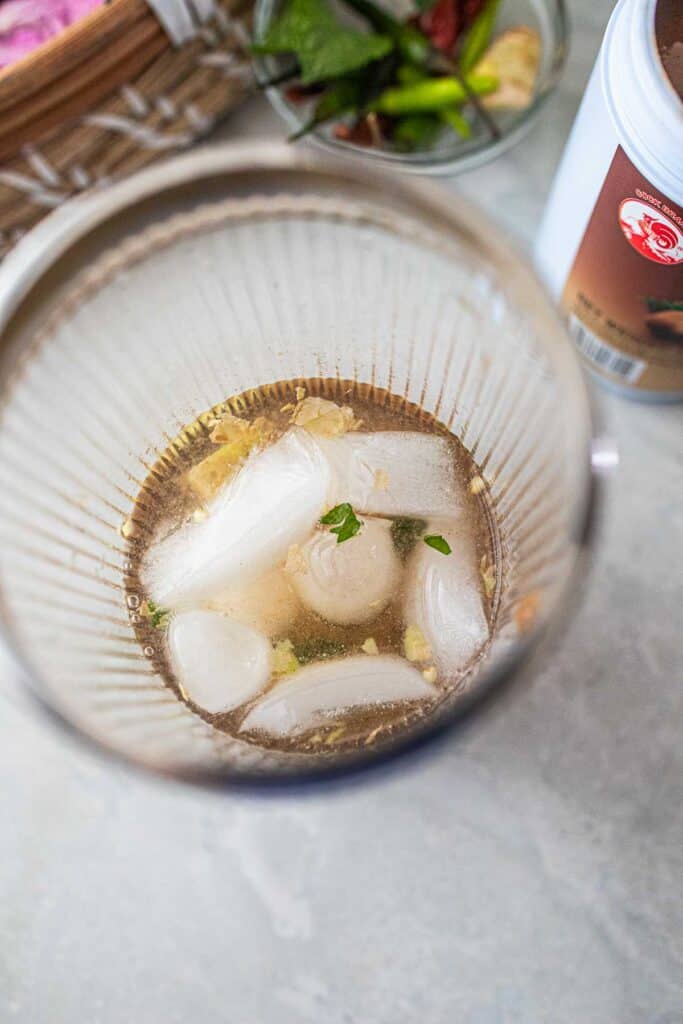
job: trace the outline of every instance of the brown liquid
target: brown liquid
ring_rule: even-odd
[[[143,650],[167,685],[194,711],[216,728],[235,736],[250,705],[222,714],[210,714],[186,698],[179,687],[169,663],[164,630],[155,628],[138,610],[147,596],[141,580],[141,566],[160,523],[181,522],[193,514],[200,504],[184,483],[187,471],[216,449],[209,436],[216,419],[226,412],[248,419],[262,415],[274,422],[282,433],[291,425],[291,410],[297,399],[297,388],[304,388],[308,396],[321,396],[351,407],[364,431],[405,430],[438,434],[449,439],[457,475],[462,479],[464,491],[479,471],[470,454],[445,426],[420,407],[384,389],[343,380],[318,378],[274,383],[228,399],[189,424],[167,447],[142,485],[129,526],[129,568],[125,581],[133,626]],[[360,746],[402,728],[430,711],[437,702],[426,701],[378,706],[348,712],[330,724],[290,738],[254,737],[239,732],[240,739],[279,749],[322,752]],[[371,635],[382,654],[401,654],[405,624],[401,613],[402,593],[398,593],[387,608],[371,622],[360,625],[335,625],[303,608],[286,633],[298,652],[307,648],[311,658],[359,653],[361,644]],[[486,558],[500,580],[500,546],[488,491],[484,490],[469,499],[478,560]],[[498,603],[498,588],[489,600],[484,597],[492,633]],[[459,683],[441,686],[444,695]],[[277,678],[268,685],[277,686]]]

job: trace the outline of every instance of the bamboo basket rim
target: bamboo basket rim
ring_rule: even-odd
[[[112,12],[125,4],[130,6],[138,0],[104,0],[101,4],[63,29],[53,37],[40,44],[17,60],[0,69],[0,101],[6,89],[7,80],[11,77],[17,78],[22,86],[22,79],[26,79],[26,84],[45,65],[51,64],[56,56],[63,51],[74,49],[73,44],[92,35],[95,27],[100,28],[99,21],[113,20]]]
[[[178,152],[204,136],[247,95],[254,82],[246,47],[254,0],[203,0],[200,10],[194,0],[110,0],[0,74],[0,260],[33,224],[69,197],[118,179],[172,152]],[[177,26],[161,4],[177,3],[168,13],[184,11]]]
[[[146,0],[109,0],[17,62],[0,71],[0,162],[21,152],[21,148],[68,119],[83,115],[118,88],[134,79],[165,49],[173,45]]]

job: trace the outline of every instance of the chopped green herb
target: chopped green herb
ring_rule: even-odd
[[[320,519],[321,524],[326,525],[330,525],[333,527],[330,532],[337,535],[337,543],[341,543],[353,537],[359,533],[363,524],[357,517],[351,505],[347,501],[336,506]]]
[[[391,535],[395,550],[400,557],[404,560],[408,556],[428,525],[425,520],[404,517],[400,517],[393,520],[391,526]]]
[[[146,603],[146,610],[144,613],[149,620],[153,628],[158,629],[164,629],[167,627],[171,614],[170,610],[159,606],[149,599]]]
[[[425,543],[430,547],[445,555],[451,554],[452,549],[443,536],[439,535],[428,535],[423,538]]]
[[[331,79],[359,69],[389,53],[392,48],[392,41],[386,36],[374,33],[361,32],[342,25],[337,21],[324,0],[289,0],[283,12],[269,28],[264,38],[253,47],[254,52],[265,54],[295,53],[301,68],[301,83],[305,85]]]
[[[344,653],[346,649],[342,642],[320,637],[313,637],[299,643],[295,643],[293,648],[294,654],[300,664],[306,664],[310,662],[327,659]]]
[[[320,523],[324,525],[337,525],[342,523],[353,511],[352,506],[348,503],[343,503],[336,506],[329,511],[320,519]]]
[[[337,543],[341,543],[357,535],[360,531],[362,524],[353,513],[341,526],[333,528],[331,532],[337,534]]]

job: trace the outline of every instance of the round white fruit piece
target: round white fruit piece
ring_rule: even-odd
[[[293,588],[303,604],[318,615],[331,623],[342,625],[358,624],[371,620],[383,611],[394,595],[399,583],[401,568],[392,543],[389,523],[385,520],[366,519],[356,536],[339,543],[336,535],[327,530],[317,532],[303,545],[290,573]]]

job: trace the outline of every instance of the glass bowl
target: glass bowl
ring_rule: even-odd
[[[375,162],[408,173],[441,175],[452,174],[471,169],[498,156],[523,138],[557,85],[566,60],[568,27],[565,0],[503,0],[497,22],[497,30],[523,24],[537,30],[541,40],[541,58],[534,99],[522,112],[496,111],[494,115],[500,132],[500,138],[494,138],[488,128],[479,117],[473,117],[472,136],[469,140],[461,140],[452,132],[444,131],[434,145],[427,150],[408,153],[359,145],[337,139],[333,133],[333,124],[325,125],[310,133],[309,138],[324,149]],[[274,86],[265,90],[274,108],[283,117],[294,133],[305,124],[307,105],[288,101],[284,87]],[[254,36],[257,41],[262,38],[268,26],[284,4],[284,0],[257,0],[254,18]],[[273,79],[292,63],[289,58],[259,56],[255,58],[257,77],[262,83]],[[410,0],[378,0],[379,4],[398,16],[405,17],[415,9]]]
[[[594,498],[591,413],[584,380],[566,331],[532,271],[487,221],[456,196],[424,184],[399,182],[355,164],[332,163],[286,146],[225,146],[176,159],[56,212],[17,247],[0,274],[0,623],[30,691],[60,719],[109,750],[165,774],[219,782],[280,782],[340,773],[379,763],[444,731],[512,679],[550,623],[558,620],[584,564]],[[126,588],[132,550],[121,531],[150,467],[183,426],[228,396],[265,383],[313,376],[351,379],[387,388],[433,413],[463,439],[490,488],[504,571],[496,577],[494,635],[484,657],[430,715],[359,751],[306,754],[273,752],[228,736],[198,716],[166,686],[134,633],[141,598]]]

